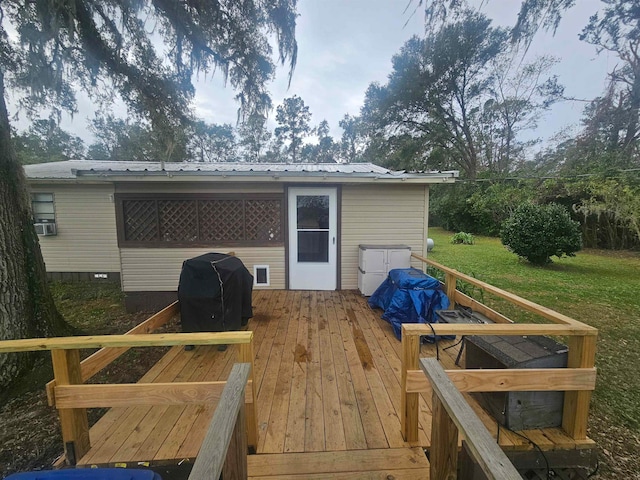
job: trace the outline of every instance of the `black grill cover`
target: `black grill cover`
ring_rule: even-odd
[[[178,297],[180,306],[182,330],[186,332],[217,332],[235,330],[239,330],[241,326],[245,326],[252,315],[252,293],[253,277],[238,258],[230,255],[218,253],[208,253],[183,262],[178,289]]]

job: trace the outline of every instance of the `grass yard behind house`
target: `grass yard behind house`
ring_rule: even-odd
[[[553,264],[537,268],[507,251],[498,238],[475,236],[475,245],[451,244],[450,239],[454,233],[431,227],[428,235],[435,241],[435,248],[429,254],[430,259],[545,306],[599,329],[596,363],[598,370],[597,386],[593,398],[589,434],[612,458],[621,455],[606,450],[609,442],[622,443],[631,448],[629,452],[640,451],[640,253],[597,250],[580,251],[574,258],[553,259]],[[477,289],[472,295],[515,320],[533,320],[535,316],[490,295],[481,295]],[[640,475],[640,462],[636,453],[634,462],[638,462],[635,474]],[[618,476],[602,478],[623,478]]]

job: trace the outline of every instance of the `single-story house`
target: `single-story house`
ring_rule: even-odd
[[[174,301],[183,260],[211,251],[234,252],[254,275],[257,288],[327,290],[357,288],[358,248],[360,244],[407,244],[416,253],[426,255],[429,201],[429,184],[454,182],[458,172],[405,173],[391,171],[369,163],[345,164],[290,164],[118,162],[74,160],[25,166],[31,191],[35,221],[47,270],[52,278],[111,279],[120,280],[128,309],[154,309]]]

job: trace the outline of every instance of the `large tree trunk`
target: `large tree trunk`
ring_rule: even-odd
[[[68,327],[57,310],[48,287],[45,267],[32,219],[30,200],[23,168],[18,162],[11,140],[8,115],[4,95],[4,77],[0,71],[0,340],[50,336],[60,335],[68,331]],[[0,387],[4,388],[30,366],[31,358],[28,354],[0,354]]]

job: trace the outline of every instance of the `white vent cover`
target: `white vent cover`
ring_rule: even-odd
[[[254,265],[253,272],[254,282],[254,286],[270,286],[270,274],[269,265]]]

